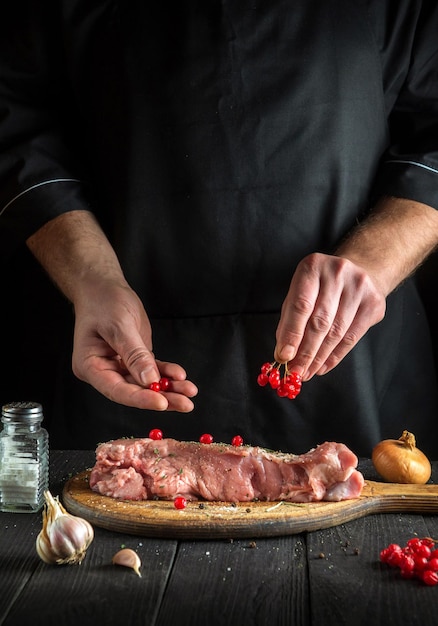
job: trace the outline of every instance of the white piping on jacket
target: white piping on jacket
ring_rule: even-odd
[[[403,160],[391,159],[393,160],[388,160],[384,162],[387,163],[401,163],[413,165],[433,172],[438,174],[438,169],[434,168],[433,168],[422,163],[417,162],[409,160]]]
[[[24,190],[18,194],[7,203],[0,211],[0,217],[6,209],[14,202],[23,195],[41,186],[53,183],[66,182],[82,182],[78,179],[68,178],[61,178],[59,179],[54,179],[41,182],[30,187]]]

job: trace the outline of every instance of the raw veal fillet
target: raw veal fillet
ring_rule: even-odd
[[[89,482],[91,489],[103,495],[126,500],[171,499],[181,495],[191,500],[242,502],[256,500],[305,502],[324,501],[338,501],[359,497],[364,483],[363,475],[356,469],[358,460],[355,454],[343,444],[328,442],[322,444],[302,455],[296,455],[269,451],[259,447],[244,446],[238,447],[220,443],[206,444],[179,441],[172,439],[153,440],[148,438],[122,439],[100,444],[96,451],[96,462],[91,472]]]

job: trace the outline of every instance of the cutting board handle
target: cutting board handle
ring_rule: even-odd
[[[380,512],[403,511],[417,511],[434,513],[438,512],[438,485],[432,484],[420,485],[377,482],[371,481],[366,481],[362,494],[363,499],[369,497],[375,500],[376,507]]]

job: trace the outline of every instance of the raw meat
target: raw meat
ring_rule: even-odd
[[[221,443],[206,444],[179,441],[172,439],[153,440],[148,438],[135,439],[122,439],[100,444],[96,451],[96,463],[90,474],[90,488],[103,495],[126,500],[171,499],[181,495],[190,500],[204,499],[210,501],[248,502],[253,500],[306,502],[321,501],[337,501],[354,498],[360,495],[364,482],[363,476],[356,468],[358,460],[355,454],[343,444],[328,442],[322,444],[302,455],[296,455],[269,451],[263,448],[247,446],[237,447]]]

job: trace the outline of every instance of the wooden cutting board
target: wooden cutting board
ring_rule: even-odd
[[[273,502],[228,503],[224,502],[190,502],[184,510],[177,510],[171,501],[123,501],[100,495],[91,490],[88,483],[90,470],[86,470],[68,480],[64,487],[62,497],[65,508],[72,514],[85,518],[93,525],[113,531],[144,536],[180,539],[215,538],[250,538],[288,535],[331,527],[371,514],[386,512],[401,512],[438,513],[438,485],[407,485],[366,481],[362,494],[359,498],[338,502],[299,503]]]

